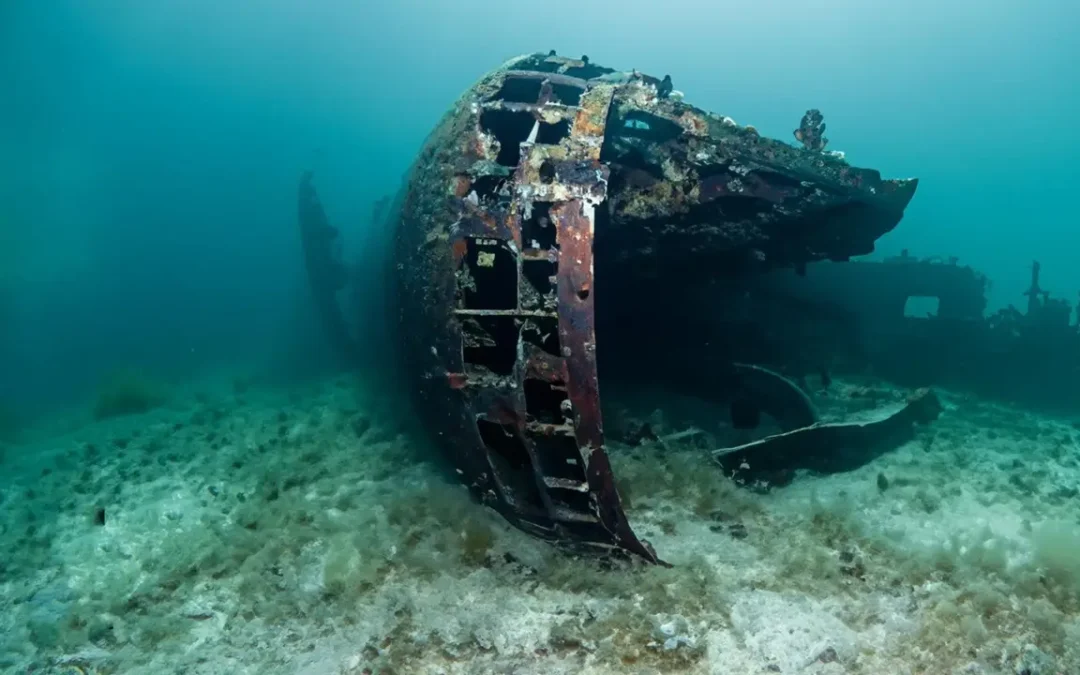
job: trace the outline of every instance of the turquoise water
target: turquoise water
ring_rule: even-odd
[[[481,74],[515,54],[554,48],[562,54],[587,54],[602,64],[670,75],[689,101],[788,141],[804,110],[815,106],[825,112],[832,149],[844,150],[853,164],[877,168],[890,177],[920,176],[922,186],[898,229],[879,242],[879,252],[956,256],[992,277],[992,305],[1021,302],[1031,259],[1043,262],[1043,286],[1072,299],[1080,288],[1074,273],[1073,214],[1080,130],[1076,122],[1079,5],[1067,0],[1041,0],[1030,3],[829,1],[812,10],[794,1],[740,6],[675,0],[661,4],[552,1],[536,7],[478,0],[383,3],[309,2],[113,2],[105,6],[64,0],[50,3],[6,2],[0,24],[0,74],[7,95],[0,115],[2,250],[0,310],[4,323],[1,393],[27,405],[75,400],[115,366],[146,365],[184,373],[273,352],[291,339],[303,293],[294,219],[295,182],[305,166],[317,169],[322,197],[352,252],[385,235],[368,227],[371,203],[395,188],[428,131],[453,100]]]

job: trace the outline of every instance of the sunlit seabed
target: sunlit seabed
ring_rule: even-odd
[[[73,432],[6,448],[0,514],[0,666],[7,672],[59,672],[66,663],[97,673],[651,673],[964,673],[1073,672],[1080,667],[1080,537],[1077,521],[1080,480],[1080,432],[1072,423],[946,394],[946,414],[913,441],[856,472],[827,477],[802,477],[788,487],[761,494],[734,487],[710,461],[708,451],[721,441],[707,432],[632,448],[613,443],[610,450],[632,524],[675,567],[615,571],[566,557],[506,526],[500,518],[470,503],[463,488],[446,481],[404,436],[379,396],[351,378],[337,378],[295,391],[249,389],[174,399],[153,411],[78,425]],[[605,392],[609,427],[644,415],[661,438],[678,434],[688,423],[675,402],[654,413],[642,396]],[[826,414],[836,416],[902,396],[885,387],[845,381],[817,399]]]

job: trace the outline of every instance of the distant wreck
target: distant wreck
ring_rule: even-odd
[[[703,303],[716,308],[700,331],[728,336],[725,351],[735,358],[777,369],[797,381],[813,375],[820,363],[829,363],[837,372],[864,373],[910,388],[940,386],[1008,403],[1073,415],[1080,407],[1080,305],[1054,296],[1040,285],[1041,264],[1031,264],[1031,280],[1019,308],[1011,305],[987,315],[988,277],[953,257],[918,257],[906,251],[885,260],[812,264],[802,276],[790,270],[776,270],[715,285],[674,301],[679,307],[663,307],[665,321]],[[701,344],[684,344],[685,360],[700,359],[712,351]]]
[[[704,284],[745,280],[782,267],[803,272],[814,261],[841,261],[873,251],[875,241],[898,224],[917,187],[916,180],[884,180],[877,171],[852,167],[837,153],[825,151],[823,115],[809,110],[795,133],[800,147],[761,137],[755,129],[687,104],[668,78],[620,71],[550,53],[518,57],[482,78],[450,110],[429,137],[386,221],[394,231],[395,316],[401,355],[419,415],[470,492],[524,531],[574,549],[661,562],[653,548],[634,534],[623,511],[607,455],[600,401],[600,376],[679,384],[712,398],[741,404],[751,425],[761,411],[785,423],[785,437],[756,446],[778,463],[808,435],[813,443],[834,438],[869,446],[895,435],[897,427],[930,420],[934,404],[855,429],[841,425],[821,426],[794,382],[766,368],[741,364],[722,344],[690,363],[678,357],[718,308],[685,302]],[[740,448],[741,461],[756,448]]]
[[[298,193],[298,219],[305,266],[314,303],[323,321],[324,329],[335,352],[348,363],[354,364],[358,363],[360,350],[340,303],[339,294],[348,286],[349,278],[348,268],[342,257],[342,236],[339,230],[330,224],[313,184],[313,172],[305,171],[301,178]]]

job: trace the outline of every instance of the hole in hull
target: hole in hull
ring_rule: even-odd
[[[481,115],[480,120],[481,128],[492,134],[499,141],[499,150],[496,160],[498,164],[513,168],[519,165],[521,157],[521,144],[528,139],[536,122],[533,116],[526,112],[515,112],[503,110],[485,110]]]
[[[537,144],[553,145],[557,144],[570,135],[570,123],[567,119],[554,124],[540,123],[539,130],[536,140]]]
[[[553,434],[543,435],[533,435],[532,440],[536,447],[540,473],[544,476],[561,479],[581,482],[585,482],[585,474],[583,464],[576,440],[570,433],[561,430]]]
[[[507,178],[500,176],[481,176],[472,182],[471,188],[477,193],[477,198],[482,202],[508,201],[510,195],[504,192],[504,188],[507,182]]]
[[[463,358],[467,373],[482,376],[489,373],[504,376],[512,374],[517,361],[519,332],[516,318],[501,316],[463,317],[461,324],[463,348]]]
[[[553,280],[557,273],[557,264],[546,260],[529,260],[522,263],[522,274],[541,297],[553,297],[555,286]]]
[[[477,427],[484,444],[491,452],[495,453],[506,462],[507,467],[515,471],[526,470],[532,471],[531,462],[524,444],[519,437],[512,425],[502,424],[479,418],[477,422]]]
[[[566,419],[563,413],[563,402],[568,399],[565,387],[558,387],[552,383],[533,378],[527,378],[524,383],[527,413],[537,421],[546,424],[564,424]]]
[[[539,176],[542,183],[546,184],[550,184],[554,182],[556,175],[556,169],[554,163],[549,159],[543,161],[539,169]]]
[[[531,318],[524,325],[522,329],[522,341],[532,345],[553,356],[561,356],[560,342],[558,328],[558,319],[554,317],[546,317],[542,318]]]
[[[533,103],[538,102],[542,87],[542,80],[535,78],[529,78],[508,76],[504,80],[501,87],[491,100],[501,100],[510,102]]]
[[[513,500],[540,510],[543,505],[530,458],[521,435],[514,426],[490,421],[481,417],[476,422],[478,432],[487,452],[488,459],[502,487],[510,492]]]
[[[457,282],[459,306],[470,310],[509,310],[517,308],[517,258],[504,241],[491,238],[467,238],[467,251],[457,274]]]
[[[940,298],[933,296],[910,296],[905,300],[904,311],[904,317],[908,318],[925,319],[937,316],[940,308]]]
[[[553,95],[558,102],[568,106],[579,106],[583,92],[583,89],[571,85],[561,84],[552,84]]]
[[[676,123],[668,119],[640,110],[629,110],[620,118],[613,120],[614,124],[609,122],[608,128],[612,134],[619,136],[641,138],[654,143],[663,143],[680,137],[683,133],[683,129]]]
[[[533,202],[531,217],[523,223],[522,239],[524,249],[549,250],[556,247],[556,228],[550,217],[551,202]]]

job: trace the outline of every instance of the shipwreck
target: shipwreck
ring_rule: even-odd
[[[794,143],[764,138],[754,128],[692,106],[670,80],[549,53],[517,57],[482,78],[457,101],[429,136],[384,223],[394,234],[391,268],[394,281],[393,318],[402,365],[419,416],[461,482],[481,502],[533,535],[580,550],[661,562],[652,546],[636,537],[624,513],[606,450],[600,396],[606,381],[664,382],[764,412],[781,422],[784,434],[717,454],[717,463],[762,454],[772,468],[799,454],[800,438],[862,446],[889,435],[937,416],[936,399],[927,391],[912,399],[912,405],[860,424],[823,425],[793,379],[740,356],[737,342],[713,330],[724,321],[722,304],[701,304],[701,288],[725,289],[783,268],[804,275],[808,265],[871,253],[876,240],[897,225],[917,188],[916,179],[884,180],[877,171],[851,166],[840,153],[828,151],[822,113],[809,110],[793,133]],[[301,191],[301,226],[309,218],[308,262],[329,261],[326,229],[307,177]],[[335,315],[336,274],[314,273],[311,278],[323,311]],[[333,315],[326,322],[337,344],[350,345]],[[708,348],[694,348],[707,333],[714,339]]]

